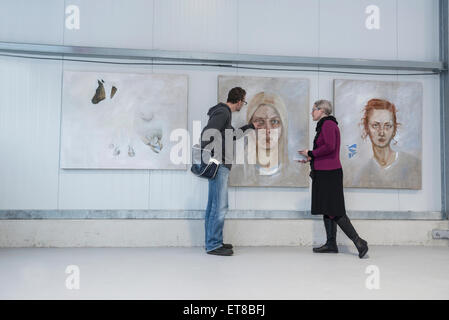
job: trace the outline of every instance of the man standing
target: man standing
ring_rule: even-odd
[[[233,154],[233,150],[228,150],[233,147],[233,140],[241,136],[237,137],[234,133],[234,129],[231,124],[232,118],[232,112],[240,111],[245,104],[246,91],[238,86],[229,91],[227,101],[227,103],[219,103],[208,111],[209,120],[201,135],[202,136],[201,147],[208,148],[213,141],[213,157],[221,162],[216,175],[214,179],[209,180],[208,202],[205,217],[205,245],[207,254],[227,256],[233,255],[232,244],[223,244],[223,233],[224,219],[228,206],[228,185],[229,175],[232,165],[232,156],[230,160],[229,154]],[[256,129],[252,123],[241,128],[239,132],[244,132],[247,128]],[[207,138],[204,134],[208,130],[207,136],[212,138]],[[215,131],[218,135],[213,138]]]

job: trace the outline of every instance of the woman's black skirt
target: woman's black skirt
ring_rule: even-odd
[[[343,172],[341,168],[334,170],[314,170],[312,174],[312,191],[311,210],[311,214],[317,215],[344,216],[346,213],[345,208],[343,188]]]

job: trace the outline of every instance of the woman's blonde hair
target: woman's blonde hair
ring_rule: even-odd
[[[393,133],[393,139],[397,133],[397,129],[400,124],[397,122],[397,118],[396,113],[397,113],[397,109],[395,105],[389,101],[384,99],[370,99],[365,106],[363,110],[363,116],[361,120],[362,130],[362,138],[364,139],[368,136],[369,128],[369,118],[371,111],[376,110],[387,110],[392,113],[394,130]]]
[[[278,94],[265,92],[262,91],[256,94],[251,100],[248,105],[247,114],[247,120],[248,124],[249,124],[254,114],[260,106],[264,105],[271,106],[279,114],[282,123],[283,131],[288,129],[287,114],[287,110],[285,104],[282,99]]]
[[[285,104],[283,100],[278,94],[274,93],[266,92],[262,91],[253,96],[253,97],[249,103],[248,106],[246,119],[248,124],[250,123],[254,114],[260,106],[264,105],[272,107],[278,114],[281,120],[282,126],[281,133],[279,137],[280,141],[279,146],[279,159],[281,163],[288,161],[288,118],[287,109]]]

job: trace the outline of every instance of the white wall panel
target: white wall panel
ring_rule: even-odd
[[[152,49],[153,4],[152,0],[87,0],[65,0],[66,6],[71,5],[75,5],[79,7],[80,13],[80,28],[71,30],[64,28],[64,44],[68,45],[125,48]]]
[[[155,170],[151,172],[150,179],[150,192],[149,209],[176,210],[202,210],[206,208],[208,191],[207,180],[196,177],[189,171],[177,171],[165,170],[157,171]]]
[[[356,58],[419,60],[438,60],[438,0],[299,0],[155,0],[151,1],[139,0],[73,0],[9,1],[0,1],[0,41],[11,41],[74,45],[261,54],[323,56]],[[0,139],[3,152],[0,169],[0,209],[55,209],[59,201],[59,209],[204,209],[207,201],[207,181],[194,177],[189,171],[101,170],[60,170],[58,192],[60,98],[61,90],[61,62],[6,59],[0,57]],[[123,66],[64,62],[64,69],[90,71],[175,73],[189,75],[188,127],[192,134],[192,120],[201,120],[204,127],[208,108],[217,103],[217,76],[221,74],[240,75],[305,77],[311,79],[310,104],[318,98],[333,100],[333,79],[356,79],[422,81],[424,88],[423,151],[423,190],[405,190],[345,189],[348,210],[441,210],[439,106],[439,83],[436,76],[412,77],[327,74],[314,72],[298,73],[208,68],[200,67]],[[229,208],[255,210],[305,210],[310,208],[310,190],[306,188],[229,188]],[[73,4],[80,6],[81,30],[64,29],[64,5]],[[365,7],[376,4],[380,9],[380,30],[367,30]],[[315,123],[310,120],[310,148],[314,135]]]
[[[235,193],[236,209],[245,210],[306,210],[310,209],[310,192],[309,188],[268,188],[262,187],[258,188],[254,187],[235,187]],[[309,103],[311,108],[312,103],[318,99],[318,92],[319,86],[318,79],[318,75],[316,71],[295,72],[281,71],[261,71],[238,69],[238,76],[284,77],[292,77],[309,79],[310,90],[309,93]],[[313,141],[314,134],[311,130],[312,123],[309,121],[309,140]],[[304,71],[308,68],[302,68]],[[310,146],[304,146],[305,149]],[[298,166],[303,164],[298,164]]]
[[[237,52],[237,0],[155,0],[154,15],[154,49],[177,50],[216,52]]]
[[[61,62],[33,60],[0,57],[0,143],[2,156],[0,162],[0,209],[56,209],[57,205],[59,146],[59,129],[61,90]]]
[[[149,196],[149,170],[66,170],[60,169],[59,205],[60,209],[147,209]],[[93,71],[116,72],[147,73],[152,73],[152,66],[134,66],[71,62],[64,62],[64,70]]]
[[[13,42],[41,43],[44,44],[62,44],[63,40],[64,8],[64,1],[58,0],[41,0],[37,1],[21,0],[0,0],[0,41]]]
[[[333,101],[333,83],[332,79],[348,79],[394,81],[417,81],[423,83],[423,128],[422,137],[423,141],[422,158],[423,162],[422,169],[422,190],[367,189],[357,188],[345,188],[345,197],[347,209],[351,210],[420,211],[428,210],[433,211],[441,210],[441,181],[440,148],[439,97],[439,84],[437,76],[411,76],[363,75],[329,74],[320,74],[320,95]],[[392,71],[386,71],[383,73],[392,73]],[[366,72],[371,72],[368,70],[362,70]]]
[[[347,210],[377,210],[392,211],[399,210],[398,190],[392,189],[373,189],[351,188],[345,188],[345,202]],[[357,75],[347,74],[321,73],[319,81],[320,83],[320,88],[319,90],[321,99],[327,99],[333,102],[333,97],[334,93],[333,86],[333,79],[344,79],[367,80],[395,81],[398,80],[397,75]],[[373,72],[373,70],[356,70],[359,72]],[[348,69],[342,69],[338,71],[355,71]],[[391,71],[386,71],[382,73],[394,73]],[[374,73],[381,73],[377,69]],[[313,127],[314,129],[317,123],[313,123]],[[343,172],[348,169],[343,167]],[[342,144],[341,148],[346,148]],[[337,121],[339,120],[337,116]]]
[[[423,121],[422,144],[422,190],[399,190],[399,205],[401,211],[411,210],[412,211],[424,211],[426,210],[437,211],[441,210],[441,164],[440,131],[439,76],[415,76],[413,77],[406,77],[407,81],[420,81],[423,85]]]
[[[308,188],[245,188],[241,187],[236,189],[236,209],[241,210],[300,210],[298,211],[306,210],[310,210],[310,193]]]
[[[149,182],[149,174],[148,170],[78,170],[65,170],[61,169],[60,176],[60,190],[59,209],[148,209]]]
[[[334,57],[353,58],[376,59],[397,59],[397,38],[396,15],[396,0],[320,0],[320,49],[319,53],[321,57]],[[380,11],[380,30],[368,30],[365,26],[365,21],[368,16],[365,12],[366,7],[370,5],[375,5],[379,7]]]
[[[372,189],[344,188],[346,210],[371,211],[400,211],[398,190],[388,189]]]
[[[279,55],[287,55],[318,56],[319,34],[319,1],[312,0],[241,0],[238,3],[238,45],[239,53]]]
[[[187,171],[172,171],[168,170],[160,171],[152,170],[150,177],[150,209],[185,209],[189,210],[200,209],[205,209],[207,204],[208,190],[207,180],[196,177],[190,172],[190,164]],[[201,121],[201,130],[207,123],[208,118],[207,113],[209,108],[217,104],[217,79],[218,75],[223,74],[235,75],[236,71],[234,69],[230,69],[187,67],[175,67],[165,66],[154,66],[154,73],[161,73],[187,74],[189,78],[188,117],[188,129],[192,140],[193,138],[193,121]],[[233,190],[229,189],[229,207],[233,209]]]
[[[439,16],[438,12],[439,0],[398,0],[398,59],[403,60],[439,61]]]

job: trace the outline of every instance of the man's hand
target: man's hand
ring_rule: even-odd
[[[259,129],[261,129],[263,127],[259,125],[257,121],[255,121],[251,124],[253,124],[256,130]]]

